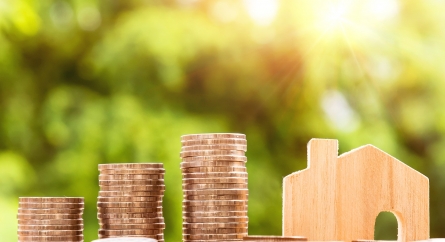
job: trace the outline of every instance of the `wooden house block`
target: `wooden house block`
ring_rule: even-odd
[[[308,167],[285,177],[283,183],[283,236],[304,236],[311,240],[317,240],[321,241],[334,240],[350,241],[355,240],[373,240],[375,222],[379,213],[383,211],[390,211],[396,216],[398,223],[398,241],[404,241],[425,240],[429,238],[429,182],[428,178],[395,158],[371,145],[362,146],[338,157],[338,140],[312,139],[308,145]]]

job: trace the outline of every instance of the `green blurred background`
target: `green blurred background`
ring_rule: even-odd
[[[368,143],[375,145],[411,166],[430,178],[431,208],[431,237],[445,237],[445,13],[445,0],[357,0],[353,1],[303,0],[294,1],[264,0],[134,0],[120,1],[76,0],[68,1],[0,0],[0,241],[16,241],[18,196],[85,196],[85,241],[97,239],[96,199],[98,192],[98,163],[163,161],[167,171],[165,180],[167,188],[164,200],[164,211],[167,225],[165,236],[167,241],[181,241],[181,175],[179,167],[180,134],[209,132],[240,132],[248,135],[249,206],[249,234],[281,234],[281,179],[288,174],[306,167],[306,145],[310,138],[334,138],[339,140],[341,153]],[[396,239],[395,217],[382,214],[377,221],[376,238]]]

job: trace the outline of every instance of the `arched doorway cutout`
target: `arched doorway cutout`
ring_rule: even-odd
[[[374,232],[374,240],[391,240],[396,241],[398,238],[398,228],[400,225],[398,220],[395,214],[391,212],[385,211],[381,211],[378,215],[375,221]]]

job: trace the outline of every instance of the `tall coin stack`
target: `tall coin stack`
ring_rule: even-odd
[[[18,242],[39,241],[83,241],[83,221],[82,216],[84,208],[84,198],[76,197],[19,197],[18,220]]]
[[[245,153],[247,149],[247,143],[245,134],[236,134],[214,133],[212,134],[201,134],[185,135],[181,137],[182,148],[180,155],[182,161],[180,166],[182,171],[183,180],[183,241],[213,241],[242,240],[247,235],[248,225],[247,207],[248,197],[247,171],[245,164],[247,160]]]
[[[165,226],[162,209],[162,201],[165,189],[164,180],[165,171],[162,163],[121,163],[117,164],[99,164],[99,180],[100,190],[97,204],[99,224],[99,238],[126,237],[141,237],[152,238],[162,242],[164,241],[164,230]]]

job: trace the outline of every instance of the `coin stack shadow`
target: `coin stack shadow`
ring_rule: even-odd
[[[39,241],[83,241],[83,221],[82,216],[84,208],[84,198],[78,197],[19,197],[18,220],[18,242]]]
[[[185,135],[181,137],[182,148],[180,155],[182,159],[181,166],[183,180],[183,241],[215,241],[242,240],[247,235],[248,225],[247,207],[248,197],[247,171],[245,164],[247,160],[245,153],[247,149],[247,143],[245,134],[231,134],[216,133],[212,134],[205,134]]]
[[[99,164],[99,181],[100,189],[97,203],[99,224],[99,238],[126,237],[143,237],[156,239],[160,242],[164,242],[164,230],[165,226],[162,209],[162,201],[165,189],[164,180],[165,170],[162,163],[121,163],[117,164]]]

